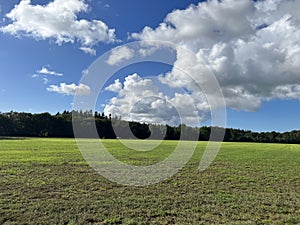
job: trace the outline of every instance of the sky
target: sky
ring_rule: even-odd
[[[189,125],[209,125],[212,111],[222,107],[226,108],[226,126],[256,131],[287,131],[300,129],[300,71],[300,1],[286,0],[267,0],[263,1],[239,0],[208,1],[176,0],[153,1],[130,0],[126,1],[106,0],[99,1],[89,0],[12,0],[0,2],[0,111],[48,112],[53,113],[72,110],[75,96],[81,96],[87,99],[99,92],[94,110],[131,120],[137,120],[143,122],[175,124],[181,121]],[[142,58],[160,51],[168,63],[146,62],[123,66],[137,57]],[[85,77],[92,76],[93,62],[101,60],[93,83],[83,82]],[[102,90],[95,90],[101,86],[99,82],[108,76],[105,67],[119,69],[104,82]],[[173,46],[166,47],[163,43],[169,43]],[[138,40],[140,44],[132,44]]]

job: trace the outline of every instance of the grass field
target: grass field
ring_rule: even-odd
[[[14,139],[12,140],[0,140],[0,224],[176,224],[300,224],[300,145],[241,143],[223,143],[222,148],[213,164],[206,171],[199,173],[198,168],[200,159],[206,144],[201,141],[189,163],[178,173],[166,181],[146,187],[131,187],[119,185],[111,182],[102,177],[85,163],[73,139]],[[136,152],[125,149],[119,144],[118,140],[105,140],[105,144],[118,159],[134,164],[145,164],[157,162],[171,153],[176,145],[176,141],[166,141],[154,152]]]

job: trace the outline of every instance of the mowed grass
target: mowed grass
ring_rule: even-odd
[[[200,142],[190,162],[178,173],[166,181],[145,187],[135,187],[123,186],[109,181],[101,176],[88,166],[82,157],[74,139],[15,139],[13,140],[0,140],[0,224],[176,224],[300,224],[300,145],[241,143],[224,143],[216,159],[210,167],[204,172],[198,172],[199,161],[206,146],[206,142]],[[176,145],[177,141],[164,141],[158,148],[151,152],[132,151],[125,148],[116,140],[104,140],[105,144],[117,158],[126,162],[137,165],[146,165],[157,162],[165,158],[172,152]]]

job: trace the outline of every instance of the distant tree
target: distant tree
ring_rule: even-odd
[[[98,138],[116,138],[116,135],[120,134],[122,138],[132,138],[133,135],[140,139],[144,139],[150,137],[153,139],[159,139],[163,138],[169,140],[180,140],[178,139],[207,141],[210,137],[211,130],[214,129],[214,132],[225,132],[224,141],[254,142],[283,143],[300,143],[300,130],[295,130],[288,132],[281,133],[273,131],[271,132],[252,132],[248,130],[243,130],[230,128],[210,127],[205,126],[200,128],[194,128],[182,124],[176,127],[167,125],[166,126],[124,121],[119,117],[113,117],[110,113],[108,118],[104,113],[93,112],[92,110],[80,111],[71,110],[72,112],[66,110],[61,113],[57,112],[54,116],[47,112],[43,113],[35,114],[11,111],[6,113],[0,113],[0,136],[8,136],[51,137],[74,137],[72,123],[76,123],[83,128],[80,136],[85,137]],[[96,127],[98,134],[94,134],[93,129]]]

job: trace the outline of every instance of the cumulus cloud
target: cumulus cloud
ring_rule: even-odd
[[[294,85],[290,85],[278,86],[274,89],[273,94],[274,95],[281,99],[300,99],[300,85],[298,84]]]
[[[81,84],[77,85],[73,83],[72,84],[60,83],[60,85],[50,85],[47,89],[47,91],[51,92],[55,92],[60,94],[69,95],[89,95],[90,93],[90,87],[84,84]]]
[[[100,42],[111,42],[115,41],[115,29],[109,29],[105,23],[99,20],[94,20],[78,19],[77,17],[78,13],[87,12],[89,8],[87,4],[82,0],[55,0],[45,5],[33,5],[30,0],[22,0],[5,16],[12,21],[6,26],[0,28],[2,32],[17,36],[29,36],[38,40],[53,39],[59,45],[69,42],[74,44],[75,40],[81,44],[81,50],[90,54],[95,54],[91,47]]]
[[[113,48],[110,55],[106,62],[107,64],[112,65],[116,65],[124,61],[124,60],[128,60],[132,58],[134,55],[134,50],[129,48],[130,47],[124,46],[120,46],[120,47]]]
[[[82,47],[79,49],[86,53],[94,56],[96,55],[96,50],[89,47]]]
[[[124,119],[130,121],[132,120],[137,121],[149,122],[156,123],[158,118],[160,123],[166,117],[161,113],[167,113],[167,110],[161,111],[159,109],[159,103],[155,105],[154,101],[158,96],[164,105],[165,104],[165,100],[163,95],[159,91],[158,87],[154,85],[151,79],[142,78],[136,73],[126,77],[124,82],[123,87],[119,92],[117,96],[111,99],[109,103],[105,106],[104,111],[105,114],[111,114],[116,116],[120,116]],[[119,82],[117,79],[113,85],[118,84],[119,87]],[[111,85],[107,88],[111,89]],[[168,106],[167,109],[171,109]],[[170,114],[173,115],[174,113]]]
[[[146,41],[148,40],[169,41],[189,49],[193,52],[194,56],[188,55],[183,51],[177,50],[177,58],[172,71],[160,77],[160,81],[172,87],[178,87],[185,88],[191,91],[192,95],[196,95],[198,90],[195,86],[195,81],[205,86],[205,78],[201,75],[206,70],[201,62],[205,63],[215,75],[221,86],[227,106],[239,110],[254,111],[258,109],[263,101],[274,99],[300,99],[299,91],[300,79],[300,18],[299,14],[300,6],[300,1],[284,0],[255,1],[247,0],[213,0],[189,6],[186,10],[176,10],[167,15],[164,21],[156,28],[145,27],[140,33],[131,34],[133,38]],[[190,74],[193,79],[187,79],[182,72],[175,69],[177,67]],[[213,92],[205,94],[214,96]],[[202,100],[197,102],[197,104],[202,104]]]
[[[211,87],[207,74],[214,74],[220,85],[227,106],[237,110],[254,111],[259,109],[263,101],[268,101],[274,99],[300,99],[300,18],[299,14],[300,6],[300,1],[284,0],[253,1],[248,0],[213,0],[190,6],[183,10],[175,10],[166,16],[165,20],[156,28],[145,27],[141,32],[132,34],[133,38],[147,42],[151,40],[172,42],[177,44],[176,57],[172,70],[165,74],[159,76],[159,82],[173,89],[175,93],[171,95],[160,90],[158,85],[147,78],[143,78],[136,74],[128,76],[122,85],[118,80],[107,88],[118,93],[105,107],[105,113],[122,116],[123,119],[159,123],[178,124],[181,118],[187,124],[197,124],[196,120],[197,116],[201,122],[207,118],[211,105],[207,99],[219,101],[216,90]],[[148,48],[143,44],[140,56],[148,56],[157,46],[149,44]],[[115,54],[111,64],[118,63],[119,59],[126,59]],[[178,92],[177,88],[186,90],[186,92]],[[187,48],[190,52],[182,49]]]
[[[104,89],[112,92],[119,92],[122,88],[122,84],[119,80],[118,78],[117,80],[113,81],[115,82]]]
[[[117,92],[117,96],[111,99],[104,109],[104,114],[111,114],[116,116],[120,116],[124,119],[130,121],[138,121],[152,123],[175,125],[182,123],[192,125],[197,124],[201,118],[199,119],[199,113],[193,97],[187,93],[175,93],[171,96],[166,94],[149,78],[143,78],[136,73],[127,76],[122,84],[119,80],[115,80],[114,84],[110,85],[105,89]],[[207,110],[209,108],[202,107],[203,112]]]
[[[208,45],[219,41],[228,40],[232,38],[239,37],[252,33],[253,29],[249,23],[247,17],[254,9],[254,7],[250,0],[243,0],[239,1],[233,0],[225,0],[221,1],[213,0],[197,4],[197,6],[193,5],[184,10],[176,10],[169,14],[167,16],[163,22],[155,29],[146,26],[141,33],[135,33],[131,36],[136,39],[166,41],[171,41],[176,43],[183,42],[187,42],[190,44],[201,45]]]
[[[53,71],[50,70],[46,67],[42,67],[41,69],[36,71],[37,73],[47,75],[60,76],[64,76],[62,75],[64,74]]]

